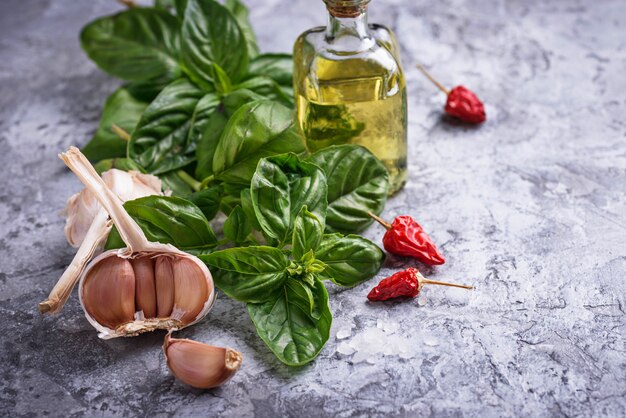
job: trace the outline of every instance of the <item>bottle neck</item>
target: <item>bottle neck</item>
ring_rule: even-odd
[[[327,41],[331,42],[336,39],[344,37],[354,37],[361,40],[370,38],[367,21],[367,3],[350,7],[333,7],[327,3],[329,14],[328,22],[326,30],[326,37]]]

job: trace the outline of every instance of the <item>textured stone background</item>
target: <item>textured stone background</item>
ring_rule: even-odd
[[[64,240],[60,211],[67,197],[81,187],[55,156],[71,144],[83,145],[95,129],[103,99],[120,84],[95,68],[79,49],[78,31],[87,21],[120,8],[114,1],[2,0],[0,20],[0,192],[0,415],[27,416],[167,416],[248,415],[335,416],[626,416],[626,148],[626,3],[622,0],[583,1],[473,0],[374,0],[371,20],[388,24],[396,30],[402,46],[410,99],[410,181],[405,190],[388,204],[385,216],[414,213],[442,246],[449,263],[426,273],[436,279],[455,279],[476,285],[475,292],[430,287],[415,301],[369,305],[364,297],[375,280],[351,290],[330,289],[335,321],[328,344],[314,364],[293,370],[279,363],[257,337],[242,305],[221,297],[206,321],[180,334],[197,340],[235,347],[244,352],[244,366],[227,387],[209,392],[195,391],[175,381],[166,368],[160,348],[163,334],[102,342],[84,318],[75,295],[59,317],[43,317],[35,311],[74,254]],[[321,1],[304,0],[249,1],[255,26],[264,51],[288,51],[298,33],[325,20]],[[480,128],[468,128],[441,117],[443,98],[413,67],[419,59],[447,85],[463,83],[477,91],[487,104],[488,122]],[[397,268],[411,266],[409,260],[391,259],[379,278]],[[380,240],[381,228],[370,228],[369,237]]]

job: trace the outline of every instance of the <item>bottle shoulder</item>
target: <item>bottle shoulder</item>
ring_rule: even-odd
[[[398,55],[396,54],[397,46],[392,32],[383,25],[369,24],[370,36],[356,47],[354,43],[347,44],[337,41],[328,43],[325,27],[316,27],[303,32],[297,39],[294,45],[294,58],[301,66],[308,67],[314,62],[319,60],[328,61],[367,61],[370,68],[379,67],[393,73],[402,71]]]

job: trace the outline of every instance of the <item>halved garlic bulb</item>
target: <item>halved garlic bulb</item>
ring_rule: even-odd
[[[212,346],[187,339],[176,339],[167,334],[163,348],[168,366],[173,374],[181,381],[193,387],[204,389],[214,388],[227,382],[239,369],[242,363],[241,353],[232,349]]]
[[[123,208],[121,201],[105,184],[88,161],[77,148],[73,147],[59,156],[94,195],[111,218],[127,247],[117,250],[109,250],[94,258],[86,267],[81,277],[79,287],[79,297],[88,320],[99,332],[99,336],[105,339],[123,336],[132,336],[157,329],[181,329],[202,319],[210,310],[215,300],[215,290],[211,274],[205,264],[196,257],[179,250],[171,245],[148,241],[142,230]]]

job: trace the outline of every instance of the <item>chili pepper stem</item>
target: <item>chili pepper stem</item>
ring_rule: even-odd
[[[450,91],[446,88],[433,77],[432,76],[422,65],[416,63],[416,67],[434,84],[442,91],[447,95],[449,95]]]
[[[437,281],[426,279],[420,278],[420,282],[423,284],[428,284],[445,286],[461,288],[468,289],[473,289],[474,287],[472,286],[456,284],[447,282]]]
[[[371,217],[383,226],[388,230],[392,229],[392,225],[381,218],[377,216],[371,212],[368,212],[369,216]]]

